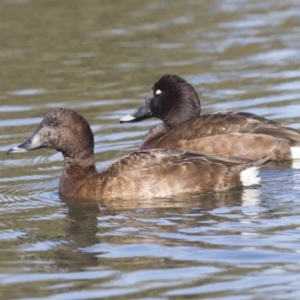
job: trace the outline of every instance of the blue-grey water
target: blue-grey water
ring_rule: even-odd
[[[162,74],[169,73],[179,74],[194,85],[201,98],[203,112],[208,113],[224,109],[235,109],[256,113],[300,130],[300,2],[296,0],[273,1],[245,0],[187,0],[183,1],[163,0],[140,1],[136,0],[0,0],[0,134],[1,166],[0,189],[0,299],[44,300],[129,299],[157,300],[162,299],[300,299],[300,162],[272,163],[261,169],[262,187],[192,197],[143,201],[120,201],[104,204],[62,198],[58,193],[58,181],[63,166],[61,153],[44,149],[22,154],[6,155],[5,151],[26,139],[48,112],[54,107],[69,107],[84,115],[91,125],[95,136],[97,167],[101,170],[117,158],[136,149],[147,131],[160,121],[154,119],[132,124],[118,124],[119,118],[129,113],[143,101],[152,85]]]

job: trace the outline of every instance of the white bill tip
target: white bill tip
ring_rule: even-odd
[[[8,150],[8,154],[13,153],[17,153],[28,152],[28,150],[23,148],[15,147],[12,148]]]
[[[127,115],[121,118],[120,121],[121,122],[127,122],[131,121],[135,119],[135,117],[129,114],[130,115]]]

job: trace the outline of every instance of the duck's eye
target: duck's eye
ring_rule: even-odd
[[[155,94],[158,95],[162,93],[163,92],[159,89],[155,91]]]
[[[52,125],[53,127],[57,127],[59,125],[57,121],[54,121]]]

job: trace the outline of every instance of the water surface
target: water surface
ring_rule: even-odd
[[[0,59],[1,63],[0,82],[0,149],[2,153],[0,187],[0,299],[181,299],[185,297],[192,299],[299,299],[300,243],[300,163],[272,163],[262,168],[262,187],[187,198],[99,203],[66,199],[58,194],[58,182],[62,167],[62,158],[60,153],[44,149],[29,153],[6,156],[7,149],[20,143],[33,131],[47,112],[56,107],[72,108],[84,115],[91,125],[95,136],[97,168],[103,169],[115,159],[136,149],[147,131],[160,121],[154,119],[132,124],[118,124],[119,117],[129,113],[143,101],[152,85],[162,74],[169,73],[179,74],[194,85],[200,96],[204,113],[225,109],[242,110],[258,114],[299,129],[300,113],[300,28],[300,3],[296,0],[276,1],[217,0],[207,1],[189,0],[183,1],[59,0],[1,0],[0,5]]]

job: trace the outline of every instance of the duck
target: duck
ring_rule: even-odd
[[[59,182],[59,192],[62,196],[88,200],[95,200],[134,199],[169,197],[207,192],[215,192],[224,191],[232,188],[259,184],[261,178],[257,176],[259,167],[269,161],[270,157],[262,158],[256,161],[244,160],[239,158],[210,155],[189,151],[166,149],[155,149],[135,151],[118,159],[100,173],[96,170],[94,158],[94,136],[89,124],[84,117],[73,110],[65,108],[56,108],[48,113],[41,122],[37,129],[21,144],[8,150],[6,154],[25,152],[45,148],[53,149],[62,153],[64,160],[64,167]]]
[[[200,151],[208,154],[229,155],[241,157],[256,160],[262,157],[269,156],[275,161],[282,161],[296,159],[300,159],[300,134],[298,130],[289,127],[285,127],[278,123],[260,116],[251,113],[229,110],[206,114],[201,115],[201,105],[198,95],[193,86],[180,76],[172,74],[166,74],[161,77],[153,86],[149,95],[141,106],[131,114],[125,116],[120,119],[120,123],[131,122],[138,122],[148,118],[155,117],[163,122],[150,129],[142,141],[139,150],[143,150],[157,148],[169,148],[196,151]]]

